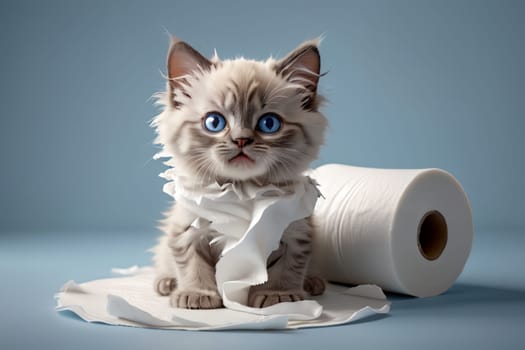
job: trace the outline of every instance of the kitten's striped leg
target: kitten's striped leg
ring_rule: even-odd
[[[248,305],[254,307],[267,307],[282,302],[290,302],[304,300],[305,296],[304,290],[304,286],[306,270],[311,254],[311,226],[308,218],[293,223],[289,226],[283,235],[279,249],[273,252],[268,259],[268,281],[263,284],[251,287],[248,299]]]
[[[208,228],[202,229],[191,227],[184,232],[171,237],[169,244],[172,250],[177,272],[177,288],[171,293],[171,304],[175,307],[191,309],[205,309],[218,308],[222,307],[222,300],[218,292],[215,279],[215,267],[218,257],[218,250],[211,249],[209,243],[211,239],[217,235],[216,231],[212,231]]]

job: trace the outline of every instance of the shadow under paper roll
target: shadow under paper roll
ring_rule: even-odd
[[[447,290],[454,282],[462,271],[471,250],[473,235],[472,213],[466,195],[458,181],[447,172],[437,169],[426,169],[410,170],[362,168],[329,163],[314,170],[312,176],[320,184],[319,188],[324,198],[319,198],[313,216],[317,231],[314,238],[314,250],[313,265],[328,281],[353,284],[376,284],[388,291],[422,297],[437,295]]]

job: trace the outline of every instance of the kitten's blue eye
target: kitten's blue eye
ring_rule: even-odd
[[[268,114],[265,114],[258,120],[257,127],[258,130],[264,133],[268,133],[268,134],[277,132],[281,127],[281,121],[279,117],[275,114],[271,113],[266,113]]]
[[[205,118],[203,124],[206,129],[211,132],[216,133],[222,131],[226,126],[226,121],[224,117],[220,114],[216,112],[210,112]]]

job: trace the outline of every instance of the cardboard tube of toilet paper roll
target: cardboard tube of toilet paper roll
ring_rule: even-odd
[[[462,271],[470,252],[473,238],[473,227],[471,210],[466,195],[458,181],[449,173],[438,169],[404,170],[363,168],[329,163],[314,170],[313,176],[319,183],[323,197],[318,200],[314,213],[314,222],[318,227],[314,240],[314,252],[313,265],[330,281],[352,284],[376,284],[388,291],[422,297],[437,295],[447,290],[454,282]]]

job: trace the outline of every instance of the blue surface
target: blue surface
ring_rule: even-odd
[[[69,313],[55,313],[53,295],[64,282],[70,279],[81,281],[109,276],[109,269],[116,266],[123,267],[137,263],[147,265],[150,256],[143,251],[155,243],[155,233],[117,234],[109,231],[104,233],[80,232],[40,235],[6,235],[0,239],[0,349],[143,349],[241,349],[262,350],[273,349],[370,348],[405,349],[420,346],[425,349],[519,349],[525,340],[525,279],[522,272],[525,261],[525,232],[486,231],[476,235],[472,254],[463,273],[457,283],[443,295],[425,299],[394,295],[387,295],[393,304],[389,316],[381,316],[342,326],[291,331],[235,331],[213,332],[169,331],[128,328],[86,323]]]

